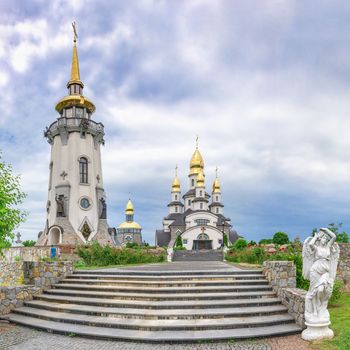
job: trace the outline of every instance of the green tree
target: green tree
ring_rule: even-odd
[[[234,243],[234,247],[238,250],[242,250],[248,246],[248,244],[246,240],[242,238],[240,238]]]
[[[289,238],[287,234],[283,232],[279,232],[275,233],[272,240],[274,244],[276,244],[281,245],[290,243]]]
[[[35,246],[36,242],[35,240],[26,240],[22,242],[22,245],[25,247],[31,247]]]
[[[272,243],[272,239],[261,239],[259,242],[259,244],[271,244]]]
[[[20,223],[24,222],[27,213],[17,208],[17,206],[21,204],[26,196],[20,189],[20,177],[13,174],[13,170],[11,165],[8,165],[2,161],[2,155],[0,151],[0,251],[5,248],[10,247],[14,237],[14,230],[18,227]]]
[[[225,234],[223,238],[223,243],[226,248],[228,245],[228,238],[226,234]]]
[[[175,242],[175,247],[177,248],[181,248],[183,247],[183,243],[182,240],[181,235],[178,235]]]
[[[332,223],[328,224],[328,229],[335,233],[337,238],[336,237],[336,242],[343,243],[349,243],[349,236],[345,231],[341,232],[340,231],[342,227],[343,224],[342,223],[334,224],[336,223]]]

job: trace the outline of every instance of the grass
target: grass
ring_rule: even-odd
[[[335,335],[334,339],[314,342],[312,343],[311,348],[315,350],[350,350],[350,292],[347,293],[343,293],[342,295],[335,305],[329,306],[329,310],[331,319],[331,324],[330,328],[334,331]]]

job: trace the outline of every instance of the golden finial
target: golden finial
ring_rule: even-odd
[[[74,37],[74,43],[76,43],[76,40],[78,37],[76,29],[76,22],[74,22],[76,21],[72,22],[72,25]]]
[[[217,165],[215,171],[216,175],[216,179],[218,176],[218,169]]]
[[[178,172],[178,165],[176,165],[175,170],[175,175],[177,178]]]
[[[199,137],[197,133],[196,138],[196,149],[198,149],[198,145]]]

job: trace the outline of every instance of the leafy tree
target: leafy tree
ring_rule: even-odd
[[[272,240],[273,239],[261,239],[259,242],[259,244],[269,244],[273,243]]]
[[[274,244],[276,244],[281,245],[290,243],[289,238],[287,234],[283,232],[279,232],[275,233],[272,240]]]
[[[255,241],[251,240],[248,244],[251,246],[256,246],[257,244]]]
[[[175,242],[175,247],[177,248],[181,248],[183,247],[183,243],[182,240],[181,235],[178,235]]]
[[[227,248],[228,244],[228,238],[226,234],[225,233],[223,240],[224,247],[225,245]]]
[[[36,242],[35,240],[26,240],[22,242],[22,245],[25,247],[31,247],[35,246]]]
[[[8,165],[1,160],[2,156],[0,151],[0,251],[5,248],[10,247],[14,237],[14,230],[18,227],[20,223],[24,222],[27,213],[17,208],[16,206],[22,203],[26,196],[20,189],[20,177],[13,174],[13,170],[11,165]]]
[[[240,250],[242,250],[248,246],[248,244],[246,240],[242,238],[239,238],[234,244],[235,249]]]
[[[336,223],[331,223],[329,224],[328,225],[328,229],[335,233],[337,238],[336,237],[336,242],[343,243],[349,243],[349,236],[345,231],[341,232],[338,231],[342,228],[343,223],[334,224]]]

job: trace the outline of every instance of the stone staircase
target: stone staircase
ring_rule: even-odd
[[[175,250],[174,253],[173,257],[173,261],[223,261],[223,251],[221,250]]]
[[[128,271],[124,270],[104,271],[77,271],[32,300],[25,302],[23,307],[14,310],[9,316],[9,320],[15,323],[57,333],[72,334],[88,337],[148,342],[189,342],[213,340],[231,340],[293,334],[301,331],[274,293],[260,270],[165,271]]]

